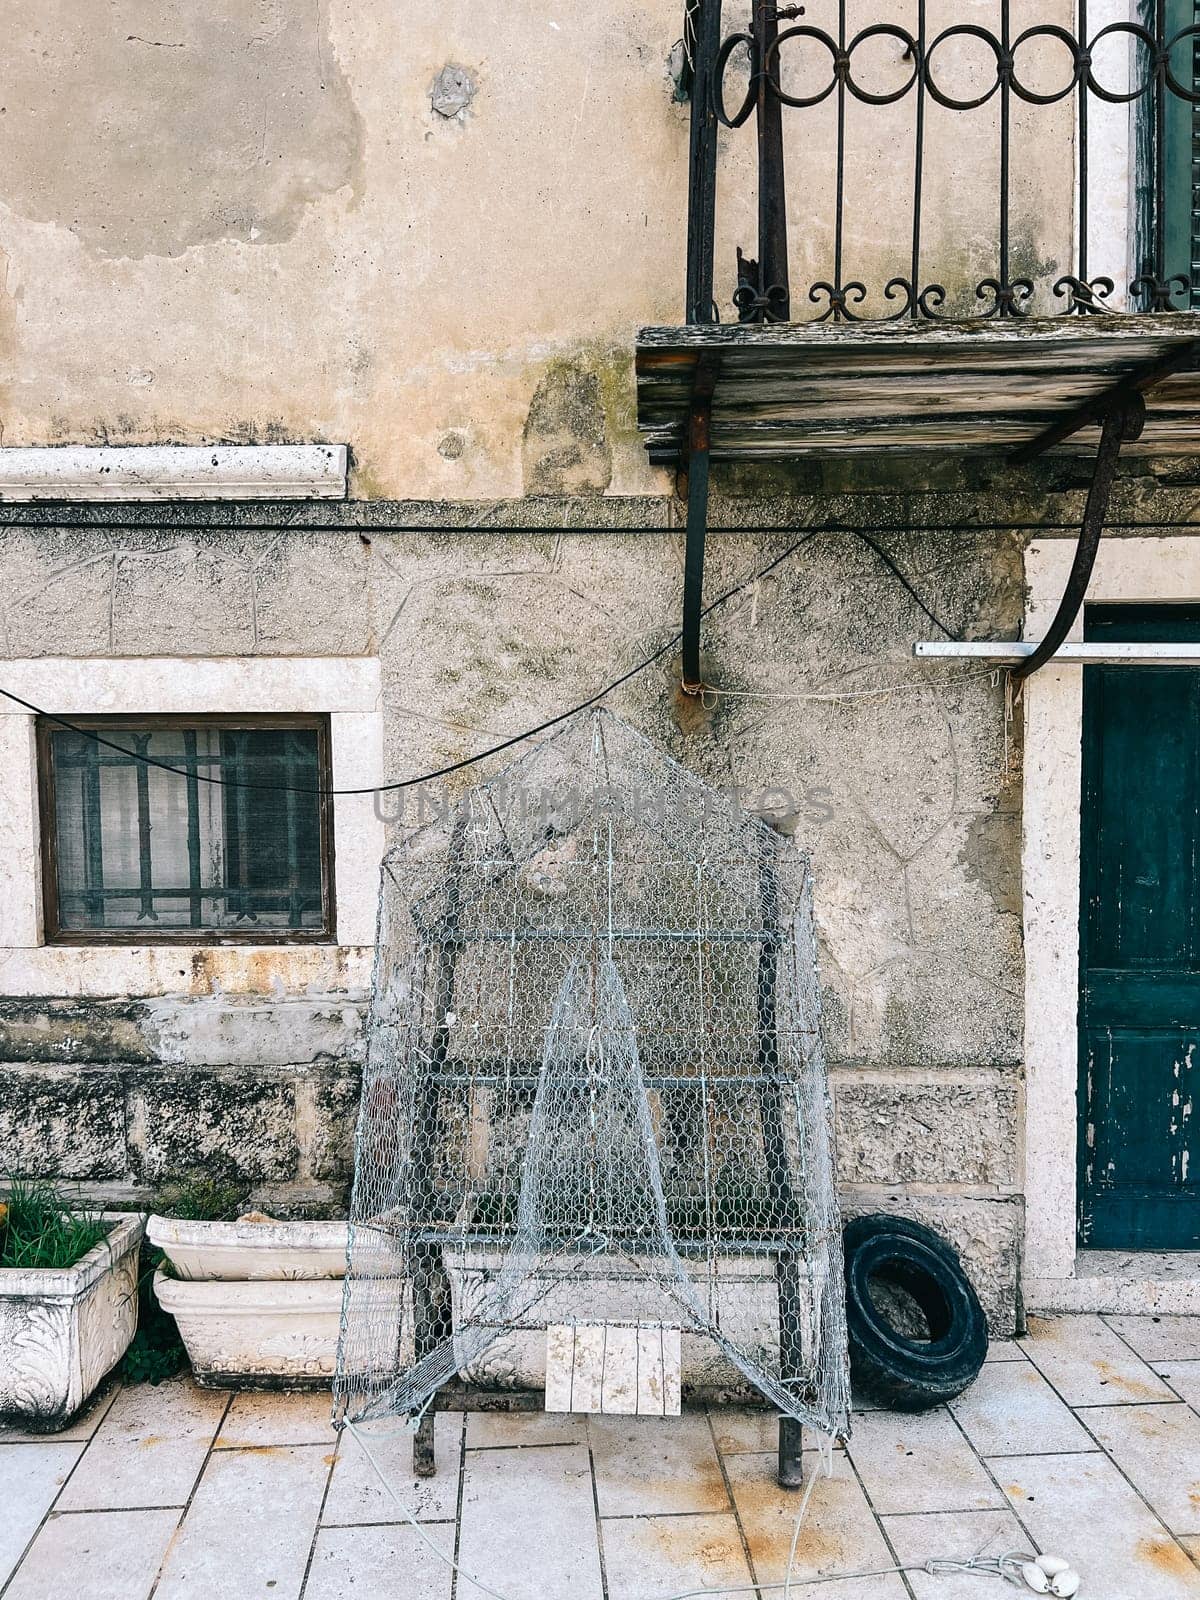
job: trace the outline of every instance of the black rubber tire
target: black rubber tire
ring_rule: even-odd
[[[890,1409],[908,1412],[926,1411],[962,1393],[977,1377],[988,1350],[988,1330],[981,1305],[953,1247],[929,1228],[903,1217],[872,1213],[852,1220],[844,1229],[848,1337],[852,1381],[857,1394]],[[895,1328],[874,1303],[869,1290],[872,1278],[904,1290],[917,1302],[929,1325],[929,1341],[913,1340]]]

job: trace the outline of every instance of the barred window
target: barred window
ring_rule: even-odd
[[[239,941],[258,942],[329,939],[333,936],[331,821],[330,788],[328,719],[323,717],[72,718],[78,733],[43,718],[38,730],[43,842],[46,938],[77,942]]]

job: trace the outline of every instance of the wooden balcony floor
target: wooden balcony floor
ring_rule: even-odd
[[[712,412],[711,452],[713,461],[775,460],[857,452],[987,454],[1020,449],[1123,385],[1141,387],[1148,403],[1147,425],[1140,444],[1126,447],[1147,454],[1200,454],[1200,313],[1171,312],[948,322],[740,324],[644,328],[637,336],[636,361],[639,425],[653,462],[675,464],[687,426],[694,376],[701,361],[718,362]],[[1094,449],[1098,431],[1092,423],[1059,447]]]

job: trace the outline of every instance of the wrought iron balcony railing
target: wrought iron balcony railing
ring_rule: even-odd
[[[693,83],[687,306],[688,323],[739,322],[936,320],[1188,310],[1200,306],[1196,266],[1197,188],[1192,172],[1200,172],[1200,0],[1062,0],[1034,7],[1025,0],[894,0],[869,6],[861,0],[750,0],[748,26],[731,26],[721,0],[687,0],[687,39]],[[757,188],[757,252],[737,252],[736,283],[722,273],[723,308],[714,303],[715,255],[723,235],[745,219],[744,176]],[[754,121],[755,147],[736,131]],[[802,264],[793,282],[788,255]]]

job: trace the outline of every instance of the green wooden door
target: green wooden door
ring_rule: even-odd
[[[1081,924],[1079,1236],[1093,1248],[1172,1250],[1200,1248],[1200,1109],[1194,1110],[1200,1074],[1200,669],[1098,666],[1084,669],[1084,768],[1081,823],[1082,908]],[[1085,633],[1088,640],[1200,641],[1200,606],[1088,606]]]

